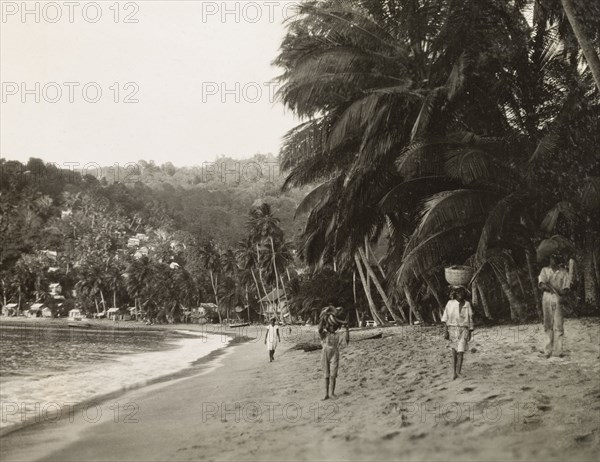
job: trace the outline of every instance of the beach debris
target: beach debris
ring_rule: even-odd
[[[302,350],[306,352],[314,351],[322,349],[322,346],[317,344],[307,343],[300,343],[291,348],[293,350]]]

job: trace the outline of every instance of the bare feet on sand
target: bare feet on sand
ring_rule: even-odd
[[[329,395],[327,395],[321,400],[326,401],[324,400],[329,400],[330,399]]]

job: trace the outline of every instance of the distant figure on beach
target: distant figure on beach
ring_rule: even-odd
[[[280,339],[279,329],[276,325],[276,318],[272,318],[270,321],[265,338],[265,345],[267,345],[267,349],[269,353],[270,362],[274,361],[274,356],[276,347]]]
[[[450,341],[450,346],[452,350],[453,368],[453,381],[461,375],[463,360],[463,356],[468,347],[468,343],[471,339],[474,328],[473,321],[473,316],[471,304],[466,299],[468,293],[467,289],[461,286],[452,287],[451,293],[451,297],[446,306],[441,320],[446,324],[445,333],[445,339]]]
[[[336,381],[339,363],[339,349],[345,339],[346,346],[349,342],[349,331],[347,322],[339,317],[342,313],[342,308],[335,308],[332,301],[321,311],[318,330],[322,346],[322,352],[321,363],[325,377],[325,395],[324,400],[330,399],[329,388],[331,383],[331,397],[335,399],[335,391]],[[341,326],[345,326],[345,336],[338,331]]]
[[[547,358],[551,357],[554,351],[559,357],[563,357],[563,340],[564,336],[563,317],[563,309],[564,297],[569,291],[571,283],[573,278],[572,274],[560,265],[561,259],[560,254],[553,254],[549,260],[549,265],[542,269],[538,279],[540,288],[544,291],[542,300],[543,318],[544,329],[548,338],[548,342],[545,347],[545,354]]]

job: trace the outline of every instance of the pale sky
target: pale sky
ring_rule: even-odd
[[[25,161],[30,157],[39,157],[48,162],[69,162],[109,164],[134,162],[140,159],[154,160],[158,165],[171,160],[176,166],[199,165],[221,154],[234,157],[248,157],[256,153],[278,152],[281,138],[296,122],[291,114],[271,98],[274,88],[266,84],[281,72],[270,64],[275,57],[284,33],[283,19],[291,15],[294,1],[248,1],[152,0],[128,2],[103,1],[25,2],[32,12],[23,16],[22,1],[0,1],[0,62],[2,89],[0,115],[0,157]],[[124,103],[127,96],[138,103]]]

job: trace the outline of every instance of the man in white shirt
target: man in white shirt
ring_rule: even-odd
[[[470,303],[465,299],[468,294],[466,287],[454,287],[451,294],[453,298],[447,303],[441,320],[446,324],[445,338],[451,342],[451,347],[453,355],[453,380],[460,376],[462,368],[464,352],[468,349],[468,343],[470,340],[474,329],[472,308]]]
[[[550,257],[549,266],[542,268],[539,278],[539,287],[544,291],[542,299],[543,317],[544,329],[548,337],[548,342],[545,348],[545,354],[548,359],[554,351],[557,355],[562,357],[563,339],[564,335],[563,318],[563,298],[569,291],[572,278],[567,270],[559,265],[559,255],[555,254]]]

